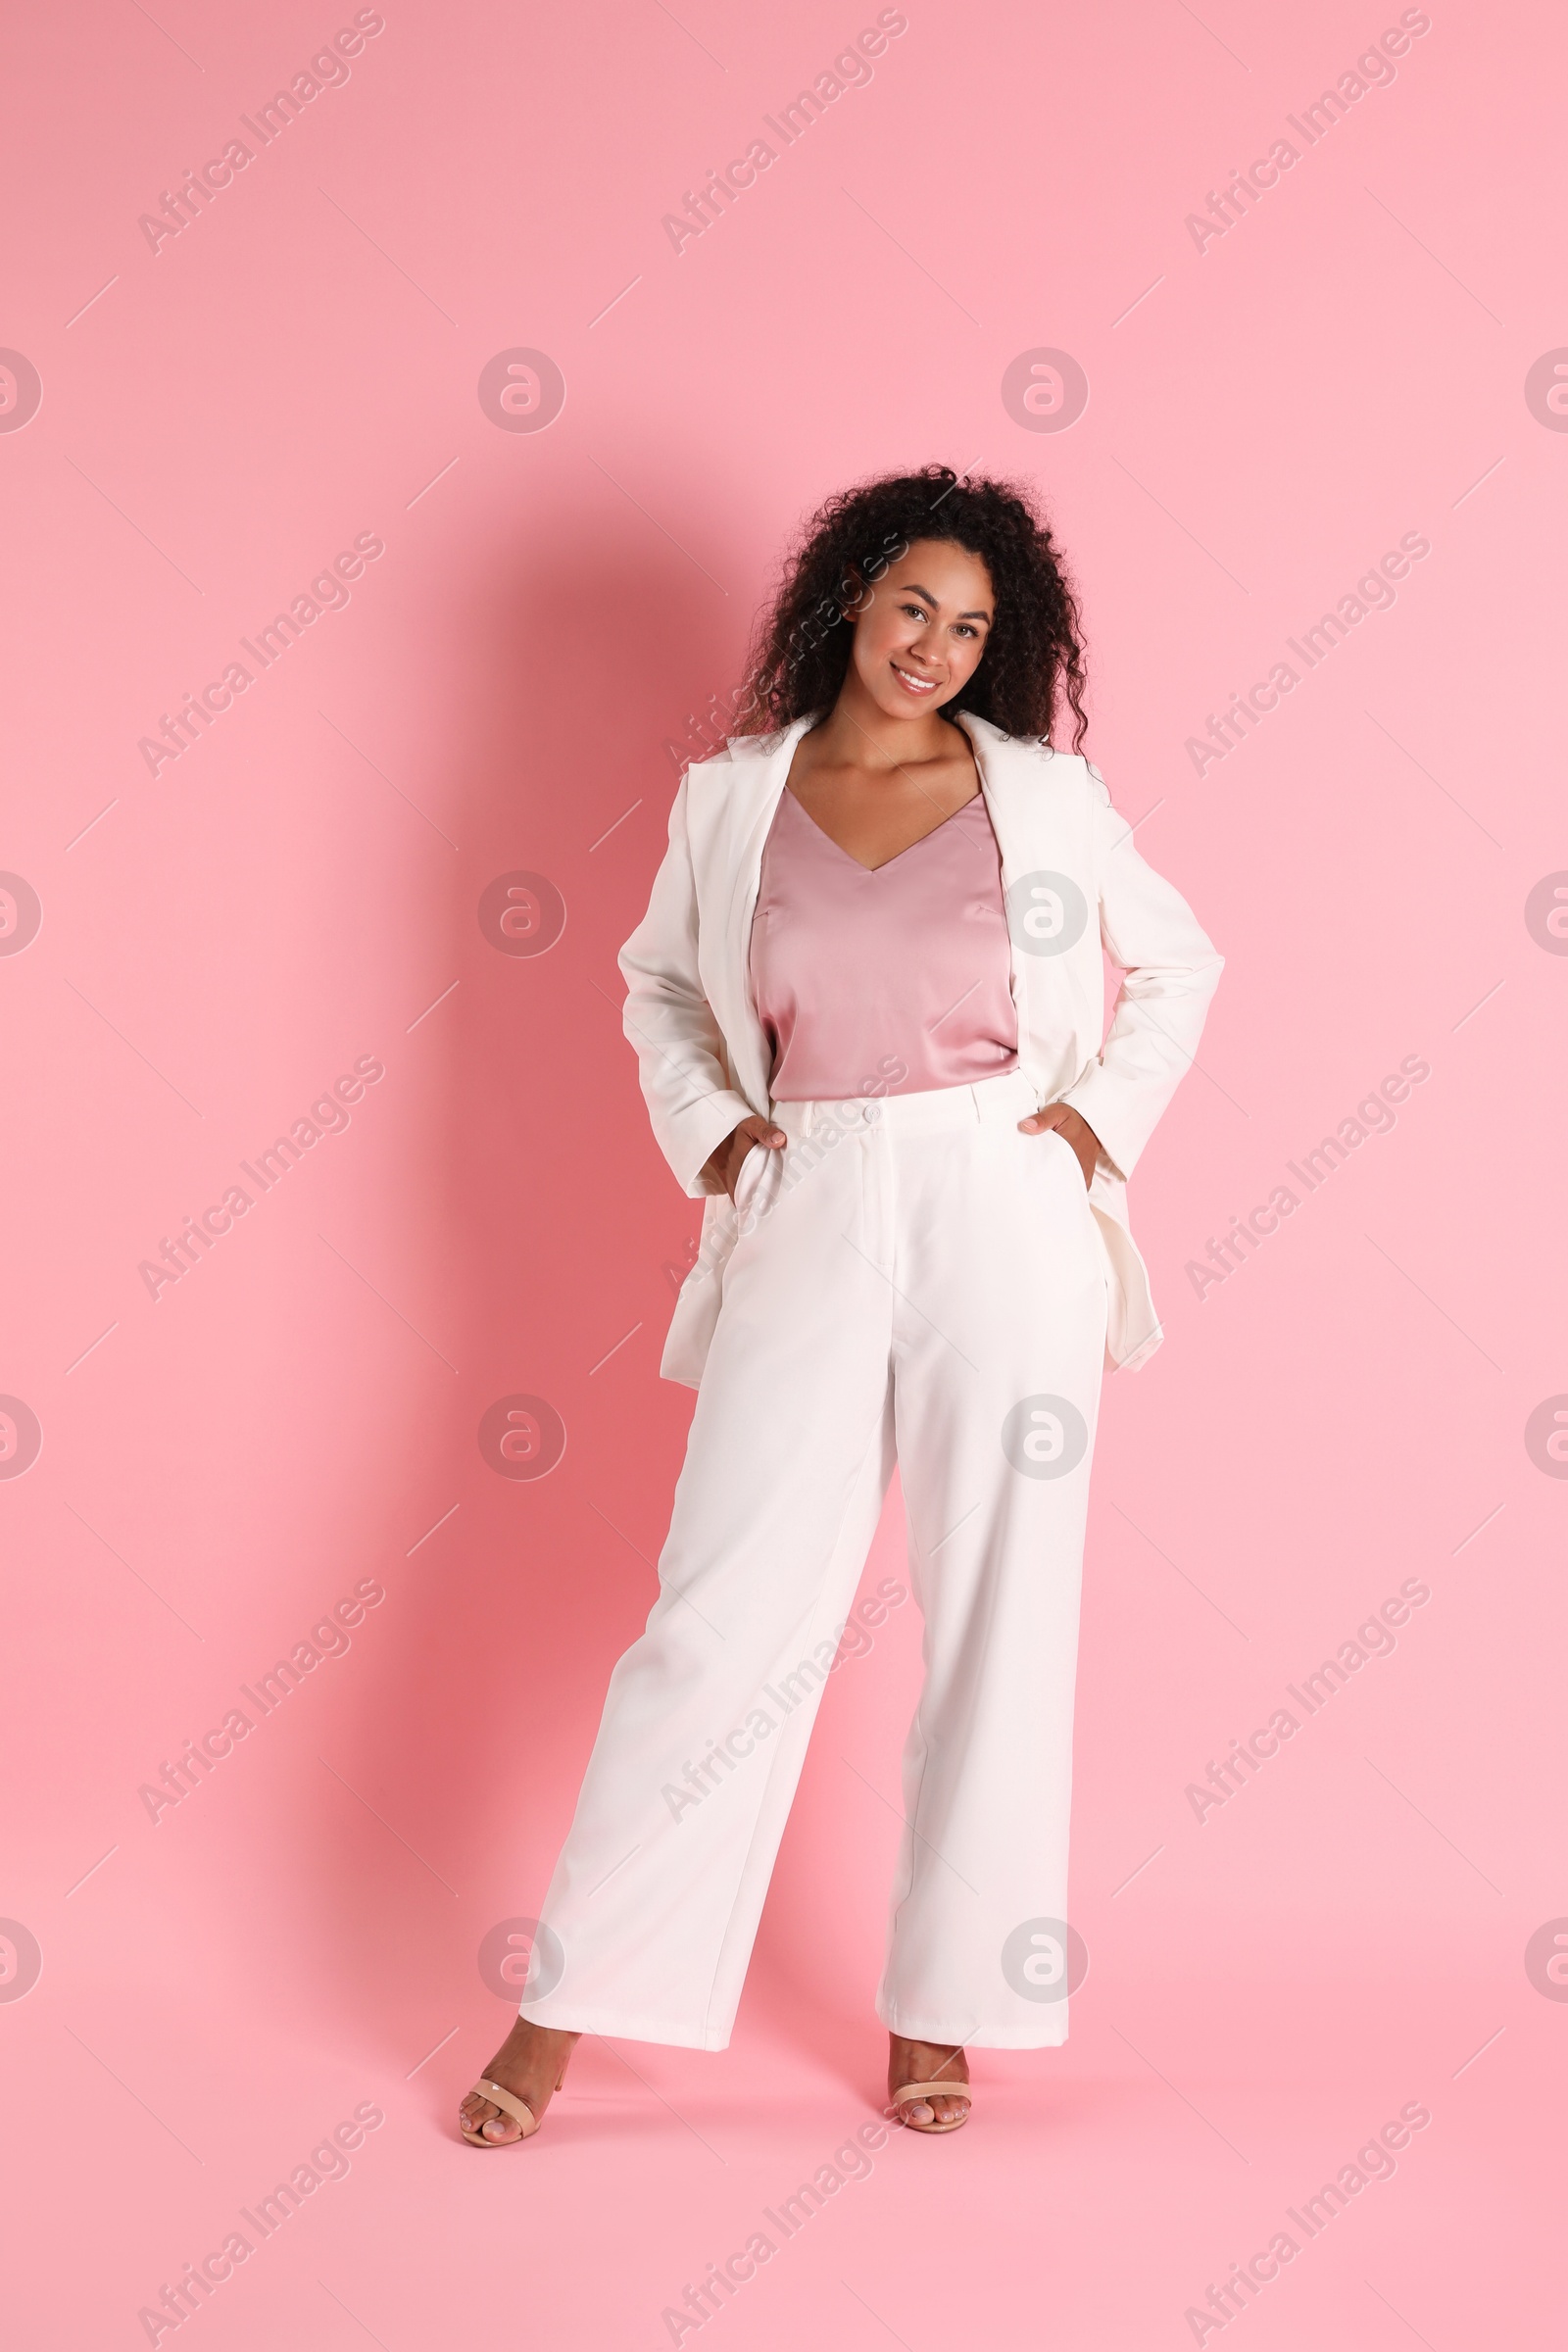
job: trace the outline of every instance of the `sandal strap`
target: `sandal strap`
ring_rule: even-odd
[[[950,2095],[960,2096],[972,2102],[973,2093],[971,2083],[960,2080],[951,2080],[944,2082],[915,2082],[907,2084],[893,2093],[891,2103],[896,2106],[909,2101],[937,2095]]]
[[[540,2120],[526,2104],[503,2086],[489,2080],[481,2079],[474,2086],[474,2091],[500,2108],[519,2124],[524,2138],[540,2129]]]

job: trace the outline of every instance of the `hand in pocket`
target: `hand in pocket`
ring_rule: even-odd
[[[784,1150],[787,1140],[783,1132],[764,1116],[753,1115],[740,1122],[710,1155],[702,1172],[704,1177],[710,1178],[734,1200],[742,1168],[753,1151],[766,1152]]]
[[[1062,1102],[1045,1106],[1019,1124],[1020,1132],[1031,1135],[1056,1132],[1069,1145],[1079,1163],[1086,1188],[1091,1185],[1102,1147],[1095,1132],[1075,1109]]]

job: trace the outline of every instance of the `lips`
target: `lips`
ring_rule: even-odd
[[[890,665],[902,684],[910,692],[922,697],[936,691],[936,681],[922,678],[902,668],[897,662],[890,661]]]

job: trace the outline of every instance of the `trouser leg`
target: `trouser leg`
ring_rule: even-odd
[[[879,2013],[892,2030],[912,2038],[1022,2048],[1064,2040],[1067,2007],[1052,1924],[1066,1922],[1072,1716],[1082,1544],[1106,1325],[1103,1259],[1077,1162],[1061,1138],[1019,1136],[1011,1120],[982,1128],[965,1152],[942,1152],[939,1136],[901,1155],[896,1255],[904,1300],[895,1317],[894,1360],[897,1441],[914,1581],[925,1618],[925,1683],[904,1755],[905,1837],[894,1891]]]
[[[875,1264],[882,1247],[881,1187],[868,1137],[847,1135],[822,1158],[793,1144],[778,1201],[732,1255],[660,1569],[662,1589],[644,1634],[615,1667],[570,1832],[542,1907],[541,1977],[520,2013],[541,2025],[712,2048],[725,2047],[767,1885],[825,1676],[873,1533],[891,1471],[890,1288]]]

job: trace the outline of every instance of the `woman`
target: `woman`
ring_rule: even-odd
[[[626,1018],[657,1138],[689,1196],[706,1197],[703,1248],[680,1296],[662,1369],[699,1391],[649,1627],[615,1668],[571,1830],[550,1885],[519,2022],[462,2109],[465,2136],[490,2146],[532,2135],[580,2033],[724,2048],[823,1679],[835,1655],[895,1461],[900,1465],[913,1585],[925,1618],[925,1682],[904,1754],[905,1830],[877,2011],[890,2031],[889,2095],[899,2120],[924,2132],[953,2130],[968,2116],[966,2043],[1024,2049],[1062,2042],[1071,1715],[1085,1504],[1102,1364],[1141,1365],[1161,1338],[1124,1208],[1124,1183],[1196,1050],[1221,961],[1179,895],[1145,865],[1082,746],[1084,670],[1075,599],[1048,526],[1018,489],[934,467],[857,488],[825,504],[793,558],[754,660],[747,730],[682,779],[648,914],[622,952]],[[1103,1043],[1102,944],[1125,974]],[[1045,741],[1064,704],[1075,720],[1071,755]]]

